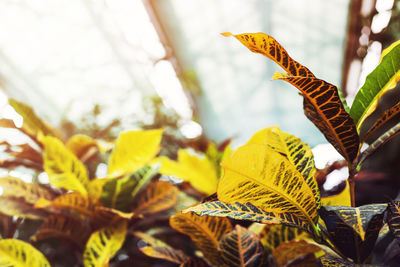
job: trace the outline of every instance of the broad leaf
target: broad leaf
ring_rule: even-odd
[[[178,195],[179,191],[177,187],[168,182],[164,181],[158,181],[149,184],[137,197],[134,203],[134,211],[136,215],[144,215],[153,214],[165,210],[169,209],[175,205],[178,199]]]
[[[209,159],[205,157],[201,158],[188,152],[188,150],[180,149],[178,152],[178,160],[174,161],[166,157],[158,158],[161,162],[160,174],[174,176],[178,178],[188,182],[197,190],[208,195],[215,193],[217,186],[218,181],[217,172],[218,172],[214,164]]]
[[[201,216],[206,215],[211,216],[226,217],[237,220],[244,220],[256,222],[260,223],[277,224],[283,224],[285,225],[299,228],[309,232],[309,233],[313,233],[314,230],[311,224],[304,223],[297,218],[297,216],[290,213],[267,212],[249,203],[242,204],[238,202],[231,204],[225,203],[218,200],[213,200],[215,201],[206,202],[198,204],[183,210],[184,213],[189,212],[193,212]]]
[[[172,228],[184,234],[189,236],[196,246],[212,264],[219,265],[220,263],[220,252],[218,246],[219,241],[221,237],[232,230],[232,226],[229,219],[225,218],[208,216],[201,216],[191,213],[178,213],[170,218],[170,224]]]
[[[103,186],[102,191],[101,198],[101,202],[106,206],[110,208],[114,208],[123,211],[129,211],[131,210],[134,198],[151,180],[158,172],[158,166],[154,165],[155,166],[146,166],[138,170],[134,173],[130,175],[127,175],[121,178],[116,178],[108,179]]]
[[[103,228],[93,233],[90,237],[87,243],[83,256],[83,262],[85,267],[103,267],[108,266],[108,263],[122,246],[124,242],[127,231],[127,221],[120,221],[119,223]]]
[[[350,112],[350,114],[357,126],[359,131],[365,119],[372,114],[372,112],[376,110],[379,100],[384,94],[395,87],[400,77],[400,42],[396,42],[391,46],[383,51],[380,64],[368,75],[364,84],[358,92],[353,102]]]
[[[252,52],[261,54],[271,59],[280,65],[289,75],[278,74],[273,77],[278,78],[289,82],[296,86],[302,93],[304,97],[304,107],[306,116],[317,126],[327,139],[349,162],[352,162],[356,156],[358,151],[359,138],[354,123],[345,109],[339,95],[336,87],[316,78],[310,70],[290,57],[285,49],[272,37],[263,33],[244,33],[246,34],[232,35],[237,39]],[[231,36],[231,33],[224,33],[223,36]],[[293,83],[299,79],[299,83]]]
[[[320,205],[320,192],[315,177],[316,168],[315,168],[313,155],[310,147],[305,143],[304,143],[298,138],[290,134],[283,132],[277,127],[269,127],[254,134],[247,144],[261,144],[266,145],[287,158],[291,163],[303,177],[308,185],[312,190],[317,202],[318,209]]]
[[[233,155],[222,163],[224,170],[224,174],[219,183],[218,190],[218,199],[226,203],[231,204],[238,202],[243,204],[250,203],[260,209],[271,214],[280,214],[285,213],[288,217],[292,217],[298,227],[311,229],[317,220],[317,208],[319,204],[312,190],[296,167],[287,158],[266,145],[256,144],[249,144],[239,148]],[[293,223],[293,220],[286,223]],[[277,219],[282,219],[280,215]]]
[[[87,188],[89,196],[90,196],[96,199],[100,199],[102,194],[104,185],[110,180],[108,178],[104,178],[98,179],[100,178],[96,178],[92,180],[91,180],[88,185],[88,188]]]
[[[346,181],[346,185],[344,189],[338,194],[326,197],[322,197],[321,202],[322,205],[325,206],[351,206],[350,186],[349,185],[348,181]]]
[[[64,188],[68,190],[76,191],[84,195],[87,195],[87,186],[89,182],[87,171],[82,162],[70,151],[69,151],[59,139],[48,136],[41,139],[41,140],[44,145],[44,168],[49,177],[50,183],[58,187]]]
[[[108,175],[119,175],[128,174],[137,170],[150,162],[155,157],[159,150],[163,129],[158,130],[136,131],[128,131],[120,134],[116,142],[116,146],[110,157],[108,167]]]
[[[393,202],[388,204],[388,209],[386,221],[392,234],[394,235],[397,240],[400,240],[400,211],[399,202]]]
[[[97,144],[96,140],[95,140],[88,136],[80,134],[78,134],[73,136],[67,141],[66,146],[69,150],[73,152],[79,159],[82,159],[85,155],[90,149],[94,148],[96,149],[98,145]]]
[[[172,247],[168,246],[159,247],[146,246],[140,249],[141,252],[150,257],[162,259],[178,264],[182,264],[188,260],[189,260],[189,257],[184,254],[183,251],[174,249]]]
[[[264,263],[265,257],[265,253],[262,245],[258,236],[244,228],[238,225],[237,224],[233,231],[223,236],[219,242],[219,247],[221,254],[222,262],[228,266],[244,266],[248,267],[253,266],[260,266]]]
[[[37,231],[34,236],[30,237],[32,241],[35,242],[51,238],[61,238],[70,241],[78,247],[78,248],[83,249],[89,237],[91,231],[88,225],[85,224],[84,221],[73,219],[73,218],[61,215],[50,215]]]
[[[400,102],[394,106],[385,111],[374,124],[368,131],[362,139],[361,143],[364,143],[371,134],[372,134],[381,127],[387,122],[400,113]]]
[[[383,220],[384,212],[387,207],[386,203],[361,206],[356,208],[340,206],[331,206],[321,207],[320,214],[326,226],[332,241],[337,248],[346,256],[353,259],[356,263],[361,263],[368,257],[374,246],[380,230],[383,225]]]
[[[335,148],[348,162],[352,162],[355,158],[357,156],[359,144],[359,137],[354,123],[351,117],[345,110],[338,94],[338,90],[335,86],[317,78],[309,77],[298,77],[280,73],[275,73],[273,79],[278,79],[286,81],[290,83],[301,91],[304,97],[304,112],[308,119],[310,119],[323,134],[326,138]]]
[[[315,266],[315,267],[319,266],[317,260],[318,256],[323,256],[323,251],[321,254],[321,248],[315,244],[309,243],[303,240],[298,241],[292,240],[293,241],[286,242],[279,245],[272,253],[272,255],[278,267],[279,266],[288,266],[296,262],[303,265],[299,266]]]
[[[37,184],[30,183],[26,183],[18,178],[12,177],[8,177],[0,178],[0,186],[3,190],[2,197],[16,197],[23,198],[27,202],[33,204],[41,198],[48,200],[54,199],[57,195],[57,193],[47,187]]]
[[[51,265],[42,253],[30,244],[20,240],[14,239],[4,239],[0,241],[0,266],[19,267],[50,267]]]
[[[33,109],[29,106],[23,103],[19,102],[14,99],[9,99],[9,103],[14,109],[17,113],[23,117],[23,128],[30,134],[38,138],[40,135],[47,136],[47,135],[54,136],[58,138],[63,139],[60,133],[46,123],[41,120],[35,113]]]
[[[273,250],[281,244],[292,240],[301,238],[307,235],[297,228],[293,227],[286,226],[281,224],[275,225],[271,225],[269,224],[264,227],[260,234],[261,242],[265,250],[269,255]]]
[[[47,212],[41,209],[36,209],[33,204],[28,202],[22,197],[16,197],[10,196],[8,197],[4,196],[0,196],[0,212],[9,216],[16,216],[21,218],[25,218],[32,219],[36,220],[45,218],[47,216]]]

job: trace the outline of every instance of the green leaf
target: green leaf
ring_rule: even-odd
[[[60,140],[50,136],[40,139],[44,146],[44,168],[46,173],[48,174],[50,183],[58,187],[59,187],[78,192],[84,195],[87,195],[87,188],[89,180],[86,168],[83,164],[72,152],[68,150]]]
[[[189,236],[196,246],[212,264],[219,265],[221,259],[218,244],[221,237],[232,230],[232,226],[229,219],[225,218],[208,216],[198,216],[192,213],[178,213],[170,218],[170,224],[172,228],[184,234]]]
[[[121,178],[116,178],[108,179],[106,183],[103,186],[101,197],[101,202],[106,206],[110,208],[114,208],[123,211],[130,211],[132,207],[134,198],[151,180],[158,172],[159,166],[154,165],[152,166],[146,166],[138,170],[134,173],[130,175],[127,175]]]
[[[85,267],[103,267],[108,266],[108,263],[122,246],[124,242],[127,231],[127,221],[120,221],[120,222],[107,227],[101,229],[93,233],[90,237],[87,243],[83,256],[83,262]]]
[[[219,248],[221,252],[221,256],[222,262],[228,266],[240,266],[245,267],[262,266],[265,260],[265,253],[262,245],[258,236],[244,228],[238,225],[236,225],[233,231],[225,235],[220,239],[219,244]]]
[[[383,220],[384,212],[387,208],[387,204],[374,204],[357,207],[357,208],[341,206],[328,206],[320,208],[320,214],[325,224],[332,241],[335,246],[340,250],[342,254],[352,259],[357,263],[362,263],[370,254],[374,246],[380,230],[383,225]]]
[[[108,174],[111,176],[117,176],[131,173],[136,171],[150,162],[155,157],[159,150],[163,131],[161,128],[157,130],[153,130],[127,131],[120,134],[116,142],[116,147],[112,152],[109,160],[108,169]]]
[[[400,43],[399,41],[383,51],[382,58],[380,64],[368,75],[364,84],[358,92],[353,102],[350,112],[350,114],[357,126],[359,132],[365,119],[375,111],[379,100],[384,94],[395,87],[400,78]]]
[[[170,176],[174,176],[178,178],[188,182],[197,190],[208,195],[216,192],[217,185],[218,181],[217,173],[218,171],[213,163],[208,158],[204,157],[202,158],[198,156],[191,154],[188,150],[184,149],[180,149],[178,152],[178,160],[176,161],[170,159],[166,157],[160,157],[159,159],[161,163],[160,173],[164,175]]]
[[[42,253],[30,244],[20,240],[14,239],[2,239],[0,242],[0,266],[19,267],[50,267],[50,264]]]

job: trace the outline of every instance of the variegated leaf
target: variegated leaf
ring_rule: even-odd
[[[345,159],[351,163],[356,157],[358,153],[359,143],[359,137],[354,122],[344,108],[339,96],[337,88],[335,86],[317,78],[309,77],[298,77],[286,74],[279,73],[275,73],[273,79],[280,79],[288,82],[301,91],[304,97],[304,113],[324,135],[326,138]]]
[[[30,244],[26,242],[20,240],[14,239],[2,239],[0,242],[0,266],[15,267],[50,267],[51,265],[42,253],[37,249]]]
[[[178,199],[178,195],[179,191],[177,187],[168,182],[164,181],[151,182],[139,195],[138,195],[134,203],[134,213],[137,215],[144,215],[153,214],[161,211],[166,210],[174,206]]]
[[[320,258],[320,261],[322,265],[322,267],[366,267],[369,265],[361,265],[357,264],[357,266],[355,263],[348,260],[330,255],[325,255]],[[372,267],[374,266],[369,266]]]
[[[189,236],[196,246],[212,264],[219,265],[221,260],[218,245],[219,241],[223,235],[232,231],[232,226],[229,219],[220,217],[206,216],[201,216],[191,213],[178,213],[170,218],[170,224],[172,228],[184,234]]]
[[[333,243],[341,252],[344,255],[352,259],[357,263],[362,263],[369,255],[373,248],[378,236],[380,230],[383,225],[383,220],[384,212],[387,208],[387,204],[374,204],[357,207],[357,208],[341,206],[325,206],[320,209],[320,215],[324,222]]]
[[[105,206],[127,212],[131,210],[134,198],[151,180],[158,172],[159,166],[155,165],[150,166],[146,166],[138,170],[134,173],[130,175],[125,176],[121,178],[112,178],[107,180],[103,186],[102,190],[101,201]]]
[[[162,259],[178,264],[182,264],[187,261],[190,258],[184,254],[183,251],[174,249],[173,248],[169,246],[159,247],[146,246],[140,249],[141,252],[150,257]]]
[[[243,204],[249,203],[266,212],[273,214],[279,214],[283,213],[287,214],[295,219],[297,225],[302,228],[312,228],[317,220],[317,208],[319,204],[314,193],[301,174],[292,163],[287,158],[266,145],[256,144],[248,144],[237,149],[233,155],[222,163],[224,170],[224,175],[220,180],[217,193],[220,201],[230,204],[238,202]]]
[[[298,266],[296,265],[290,265],[295,262],[298,264],[303,264],[299,266],[318,267],[319,265],[317,259],[318,254],[323,255],[321,252],[321,248],[315,244],[309,243],[303,240],[298,241],[294,240],[280,244],[277,248],[273,250],[272,255],[278,267],[279,266]]]
[[[84,221],[75,219],[70,217],[58,214],[60,215],[50,215],[41,226],[37,231],[31,238],[32,241],[35,242],[51,238],[61,238],[70,241],[82,250],[89,237],[91,231],[88,225],[86,225]]]
[[[393,202],[388,204],[388,208],[386,221],[392,234],[394,235],[397,240],[400,240],[400,202]]]
[[[261,209],[249,203],[242,204],[238,202],[231,204],[225,203],[218,200],[213,200],[215,201],[206,202],[195,205],[183,210],[184,213],[189,212],[193,212],[201,216],[205,215],[212,216],[227,217],[232,219],[241,220],[253,221],[253,222],[273,224],[281,224],[285,225],[299,228],[304,230],[310,233],[313,233],[313,229],[312,225],[305,223],[301,221],[294,215],[290,213],[278,213],[268,212]]]
[[[82,160],[84,159],[85,155],[89,150],[93,148],[97,150],[98,145],[97,144],[96,140],[95,140],[88,136],[80,134],[78,134],[73,136],[67,141],[66,146],[69,150],[73,152],[78,158]]]
[[[258,266],[262,266],[266,259],[264,250],[262,245],[258,236],[244,228],[238,225],[237,224],[233,231],[225,235],[220,239],[219,244],[219,248],[221,252],[221,256],[223,263],[227,266],[239,266],[243,267]]]
[[[297,228],[288,226],[281,224],[276,225],[266,225],[261,232],[260,235],[261,242],[264,247],[265,251],[269,254],[277,247],[281,244],[292,240],[307,236],[304,232]]]
[[[290,134],[281,131],[278,127],[274,126],[275,127],[270,127],[260,131],[253,135],[251,139],[246,144],[259,144],[266,145],[287,158],[291,163],[303,177],[308,185],[312,190],[317,202],[317,208],[320,208],[320,193],[317,182],[315,178],[315,174],[316,172],[313,155],[310,147],[298,138]]]
[[[36,209],[33,204],[28,202],[22,197],[16,197],[10,196],[8,197],[4,196],[0,196],[0,212],[5,214],[9,216],[16,216],[20,218],[26,218],[36,220],[42,219],[47,216],[47,212],[42,209]]]
[[[83,256],[83,263],[85,267],[103,267],[108,266],[109,262],[123,245],[127,231],[127,221],[120,221],[120,222],[101,229],[93,233],[90,237],[87,243]]]
[[[44,146],[44,168],[49,177],[50,183],[58,187],[64,188],[69,190],[76,191],[84,195],[87,195],[87,188],[89,180],[86,168],[83,164],[72,152],[68,150],[60,140],[50,136],[40,139]]]

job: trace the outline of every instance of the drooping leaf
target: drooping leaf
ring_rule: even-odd
[[[296,241],[295,239],[291,241],[280,244],[277,248],[273,250],[272,255],[278,267],[279,266],[297,266],[295,265],[290,265],[298,261],[304,265],[302,266],[315,266],[315,267],[319,266],[318,264],[316,255],[322,256],[321,252],[321,248],[315,244],[309,243],[303,240]],[[310,255],[312,257],[306,257]]]
[[[108,263],[122,246],[124,242],[127,231],[127,221],[120,221],[120,222],[101,229],[93,233],[90,237],[87,243],[83,256],[83,262],[85,267],[103,267],[108,266]]]
[[[265,56],[271,59],[281,66],[283,69],[293,76],[314,77],[310,70],[293,59],[289,55],[285,49],[272,37],[266,34],[262,33],[247,33],[235,35],[228,32],[221,35],[228,36],[233,36],[238,40],[251,51]]]
[[[60,140],[50,136],[40,139],[44,146],[44,168],[49,177],[50,183],[58,187],[64,188],[69,190],[76,191],[84,195],[87,195],[87,186],[89,182],[87,171],[83,164],[72,152],[68,150]]]
[[[51,265],[42,253],[30,244],[26,242],[20,240],[14,239],[2,239],[0,242],[0,266],[19,267],[50,267]]]
[[[393,202],[388,204],[388,209],[386,221],[392,234],[394,235],[397,240],[400,240],[400,211],[399,202]]]
[[[108,175],[119,175],[128,174],[139,169],[150,162],[155,157],[159,150],[163,129],[157,129],[159,130],[135,131],[128,131],[120,134],[116,142],[116,146],[110,157],[108,167]]]
[[[325,224],[332,241],[336,247],[340,250],[343,255],[353,259],[356,263],[361,263],[368,257],[374,246],[380,230],[383,225],[383,220],[384,212],[387,208],[387,204],[374,204],[357,207],[357,208],[341,206],[325,206],[320,209],[320,214]]]
[[[3,190],[2,197],[12,197],[23,198],[27,202],[33,204],[41,198],[48,200],[54,199],[57,195],[57,193],[49,188],[38,184],[31,183],[27,183],[18,178],[12,177],[7,177],[0,178],[0,186]]]
[[[287,158],[291,163],[303,177],[308,185],[312,190],[317,202],[317,209],[320,205],[320,192],[315,177],[316,170],[315,168],[313,156],[311,149],[306,143],[304,143],[298,138],[290,134],[283,132],[277,127],[270,127],[260,131],[253,135],[251,139],[246,144],[259,144],[266,145]]]
[[[16,158],[24,160],[28,160],[36,163],[42,165],[43,163],[43,158],[41,153],[34,149],[28,144],[20,144],[22,145],[17,145],[18,151],[14,151],[10,153],[10,156],[12,156]]]
[[[298,77],[280,73],[275,73],[273,79],[280,79],[288,82],[300,90],[304,97],[304,110],[305,114],[316,126],[324,135],[326,138],[335,148],[348,162],[352,162],[355,158],[357,156],[359,144],[359,137],[354,123],[352,119],[345,109],[339,97],[337,88],[333,85],[317,78],[309,77]]]
[[[192,257],[184,263],[179,266],[181,267],[209,267],[209,266],[203,259],[196,257]]]
[[[84,221],[78,220],[60,214],[58,215],[50,215],[41,226],[37,231],[31,238],[32,241],[35,242],[51,238],[60,238],[68,240],[72,242],[79,248],[83,249],[89,237],[91,231],[88,225],[85,224]]]
[[[155,165],[146,166],[138,170],[134,173],[130,175],[127,175],[121,178],[112,178],[107,180],[103,186],[102,191],[101,198],[101,202],[106,206],[110,208],[114,208],[123,211],[129,211],[131,210],[134,198],[151,180],[158,172],[159,166]]]
[[[85,155],[90,149],[94,148],[96,149],[98,145],[97,144],[96,140],[95,140],[88,136],[80,134],[78,134],[73,136],[67,141],[66,146],[69,150],[73,152],[79,159],[82,159]]]
[[[178,195],[179,191],[175,186],[168,182],[164,181],[158,181],[149,184],[142,192],[138,195],[134,204],[134,211],[136,215],[144,215],[153,214],[170,208],[175,205],[178,199]]]
[[[169,246],[159,247],[146,246],[140,249],[141,252],[150,257],[162,259],[178,264],[182,264],[187,261],[190,258],[184,254],[183,251],[174,249],[173,248]]]
[[[372,134],[387,122],[400,113],[400,102],[394,106],[385,111],[373,125],[368,131],[363,138],[362,137],[361,143],[364,143],[367,139]]]
[[[260,234],[261,242],[267,254],[271,254],[273,250],[281,244],[292,240],[301,238],[302,236],[306,236],[304,232],[297,228],[283,225],[282,224],[274,225],[267,224],[263,229]]]
[[[368,75],[364,84],[358,92],[351,107],[350,114],[357,126],[359,131],[365,119],[372,114],[372,112],[376,110],[379,100],[384,94],[395,87],[400,77],[400,42],[396,42],[391,46],[383,51],[381,61],[377,67]]]
[[[147,243],[148,246],[157,247],[165,247],[170,246],[163,241],[157,238],[156,238],[150,234],[142,232],[136,231],[132,233],[135,236],[139,238],[143,241]]]
[[[40,119],[35,113],[33,109],[29,106],[23,103],[19,102],[14,99],[9,99],[9,103],[14,109],[17,113],[23,117],[23,128],[30,134],[36,137],[40,135],[46,136],[48,135],[56,137],[62,139],[62,135],[56,130]]]
[[[4,196],[0,196],[0,212],[5,214],[9,216],[16,216],[21,218],[25,218],[32,219],[36,220],[46,218],[47,214],[44,210],[40,209],[35,209],[33,204],[28,202],[22,197],[16,197],[10,196],[8,197]]]
[[[400,133],[400,122],[399,122],[383,134],[370,145],[367,149],[362,152],[358,158],[358,162],[357,165],[362,165],[363,161],[368,157],[371,155],[379,148],[384,144]]]
[[[232,226],[229,219],[225,218],[209,216],[201,216],[191,213],[178,213],[170,218],[170,224],[172,228],[184,234],[189,236],[196,246],[212,264],[219,265],[220,261],[220,252],[218,246],[219,241],[223,235],[232,231]]]
[[[183,210],[184,213],[189,212],[193,212],[201,216],[206,215],[210,216],[227,217],[232,219],[241,220],[253,221],[253,222],[273,224],[283,224],[285,225],[299,228],[309,232],[309,233],[313,233],[313,228],[311,224],[303,223],[297,218],[297,216],[290,213],[267,212],[249,203],[242,204],[238,202],[230,204],[217,200],[201,203]]]
[[[221,254],[222,262],[228,266],[244,266],[248,267],[253,266],[262,266],[265,260],[265,253],[262,245],[258,236],[244,228],[238,225],[237,224],[233,231],[225,235],[220,239],[219,243],[219,247]]]
[[[259,144],[250,144],[241,147],[229,158],[222,163],[224,170],[224,175],[220,180],[217,193],[220,201],[230,204],[237,202],[244,204],[250,203],[260,209],[272,215],[279,214],[278,220],[289,219],[288,224],[294,224],[301,228],[309,229],[313,227],[317,220],[317,208],[319,204],[312,190],[298,171],[295,166],[285,157],[268,146]]]
[[[180,149],[178,152],[178,160],[174,161],[166,157],[159,158],[161,164],[160,173],[164,175],[171,175],[188,182],[197,190],[208,195],[215,193],[218,181],[217,170],[212,162],[206,157],[202,158],[199,157],[188,152],[188,150]]]
[[[330,196],[324,197],[322,197],[321,202],[322,205],[325,206],[351,206],[350,186],[349,185],[348,181],[346,181],[346,185],[344,189],[338,194]]]

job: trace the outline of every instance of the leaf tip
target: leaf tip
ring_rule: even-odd
[[[285,73],[275,72],[271,79],[272,80],[282,79],[288,77],[289,75]]]
[[[220,34],[223,36],[226,37],[234,36],[233,35],[231,32],[224,32]]]

